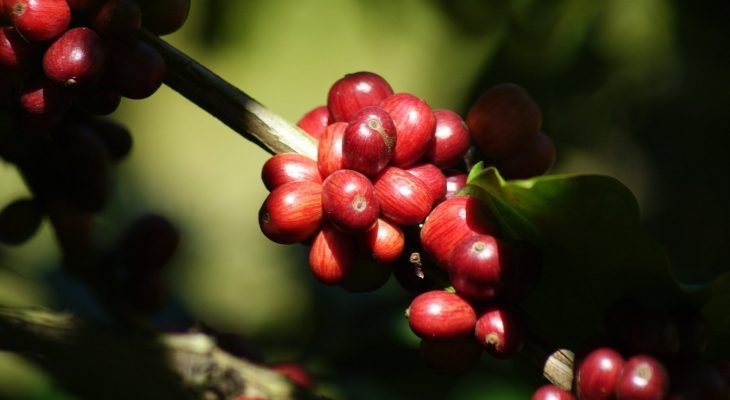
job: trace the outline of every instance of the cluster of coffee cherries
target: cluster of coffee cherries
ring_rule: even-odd
[[[112,163],[123,159],[132,149],[132,137],[127,128],[107,116],[117,109],[122,98],[141,99],[150,96],[160,87],[166,72],[165,61],[156,50],[139,38],[143,28],[160,35],[170,33],[181,27],[188,15],[190,0],[0,0],[0,158],[17,165],[33,196],[12,201],[0,211],[0,243],[14,245],[24,243],[34,235],[46,214],[51,219],[66,253],[88,253],[93,214],[102,210],[109,201]],[[149,309],[159,302],[161,282],[160,267],[166,263],[177,244],[177,231],[161,216],[148,216],[134,222],[128,235],[111,251],[113,260],[104,260],[105,265],[114,264],[109,271],[120,284],[100,291],[102,295],[117,297],[130,308]],[[64,254],[66,259],[86,259],[80,254]]]
[[[705,400],[716,400],[727,399],[730,394],[730,362],[723,360],[707,360],[702,358],[708,342],[708,325],[702,314],[696,309],[690,306],[678,308],[671,312],[661,312],[645,308],[641,303],[631,300],[623,300],[613,305],[605,314],[606,338],[599,338],[577,357],[574,369],[573,393],[565,391],[553,385],[544,385],[533,394],[533,400],[564,399],[595,400],[659,400],[663,399],[680,400],[700,399]]]

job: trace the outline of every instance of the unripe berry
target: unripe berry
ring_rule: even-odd
[[[374,73],[364,71],[346,75],[334,83],[329,91],[328,96],[327,106],[333,121],[341,121],[346,122],[350,121],[354,114],[364,107],[377,105],[384,99],[393,94],[393,90],[384,78]]]

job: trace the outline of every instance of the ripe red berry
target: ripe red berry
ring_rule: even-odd
[[[478,362],[483,352],[481,347],[471,338],[464,338],[448,341],[422,340],[419,347],[421,360],[435,372],[449,376],[460,376],[466,373],[474,367]]]
[[[343,159],[342,142],[345,130],[348,125],[346,122],[337,122],[329,125],[320,139],[318,145],[318,157],[317,164],[322,178],[325,178],[334,172],[343,168]]]
[[[312,243],[309,254],[309,263],[310,269],[314,277],[325,284],[332,285],[342,283],[352,268],[355,261],[354,256],[356,248],[352,238],[329,224],[324,224],[321,229],[316,235]]]
[[[413,164],[423,157],[427,150],[430,143],[433,138],[436,126],[436,118],[431,108],[425,102],[413,95],[406,93],[397,93],[383,100],[380,105],[392,118],[396,127],[397,137],[391,163],[395,166],[406,167]]]
[[[142,14],[139,6],[131,0],[107,0],[100,8],[96,10],[90,20],[90,25],[97,33],[103,37],[126,39],[130,38],[140,30],[142,22]]]
[[[379,218],[376,222],[364,235],[371,258],[381,263],[390,263],[396,261],[403,251],[405,244],[404,234],[402,230],[398,225],[381,218]]]
[[[510,274],[511,264],[506,260],[502,242],[491,235],[473,235],[458,242],[451,253],[449,260],[449,278],[455,290],[464,297],[479,301],[487,301],[493,299],[505,291],[505,277]]]
[[[437,166],[442,169],[451,167],[459,161],[467,151],[470,145],[470,135],[467,127],[461,116],[450,110],[444,109],[442,110],[434,110],[434,115],[436,119],[436,126],[434,136],[429,145],[425,155],[426,159]]]
[[[0,70],[3,74],[8,73],[20,74],[32,70],[39,57],[38,49],[23,39],[14,27],[6,26],[0,28]]]
[[[130,41],[108,41],[109,59],[105,83],[125,97],[133,99],[141,99],[151,96],[161,85],[166,73],[166,63],[160,54],[151,46],[140,40]]]
[[[474,334],[478,342],[480,343],[487,353],[497,358],[509,358],[514,356],[523,348],[526,334],[523,322],[519,315],[512,309],[505,307],[493,306],[480,313],[475,326]]]
[[[406,171],[412,174],[421,180],[427,187],[432,198],[436,202],[440,202],[444,197],[446,193],[446,178],[442,171],[436,166],[430,163],[420,163],[407,168]]]
[[[637,355],[627,360],[624,365],[623,372],[616,386],[616,398],[619,400],[660,400],[665,399],[669,388],[669,379],[668,374],[664,366],[654,358],[646,355]]]
[[[25,112],[34,115],[42,115],[61,114],[67,110],[70,104],[70,97],[64,92],[62,88],[51,82],[44,77],[34,77],[34,79],[30,79],[26,81],[21,90],[19,99],[21,107]]]
[[[624,361],[622,356],[613,349],[604,347],[593,350],[579,365],[576,371],[575,386],[576,393],[579,399],[584,400],[606,400],[614,398],[614,392],[619,378],[623,370]]]
[[[322,180],[316,161],[297,153],[280,153],[269,158],[263,165],[261,174],[262,180],[265,186],[269,191],[273,190],[277,187],[289,182],[306,181],[322,184]]]
[[[526,179],[545,174],[554,164],[556,153],[555,145],[551,139],[544,133],[540,132],[533,137],[515,154],[507,158],[496,160],[495,165],[502,176],[506,179]]]
[[[409,325],[413,332],[422,339],[441,340],[450,340],[467,337],[473,333],[476,321],[476,313],[473,307],[459,295],[443,290],[434,290],[422,294],[413,299],[406,313],[409,321]]]
[[[3,208],[0,212],[0,243],[12,245],[18,245],[28,240],[33,236],[40,226],[43,216],[43,212],[37,203],[29,199],[21,199],[13,202]]]
[[[476,198],[469,196],[455,196],[441,203],[434,208],[426,219],[420,233],[421,242],[424,248],[435,261],[440,268],[449,271],[449,260],[452,250],[458,243],[466,238],[475,234],[489,234],[494,233],[496,229],[486,205]]]
[[[319,140],[324,133],[330,123],[331,118],[328,110],[326,106],[319,106],[309,111],[297,122],[297,126],[315,138]]]
[[[374,179],[375,194],[380,203],[381,215],[394,222],[403,225],[415,225],[422,221],[428,214],[431,209],[433,202],[427,186],[418,178],[402,169],[394,167],[387,167]]]
[[[71,19],[71,12],[68,3],[64,0],[6,0],[5,6],[15,27],[22,36],[29,41],[40,42],[51,40],[61,35],[69,26]]]
[[[448,199],[454,196],[466,185],[467,181],[467,175],[461,171],[455,170],[448,170],[444,172],[446,179],[446,192],[444,197]]]
[[[486,156],[492,159],[503,159],[514,155],[540,131],[541,125],[541,112],[539,106],[534,102],[523,88],[516,84],[507,83],[494,86],[482,94],[471,107],[467,114],[466,121],[473,140],[478,149]]]
[[[354,114],[364,107],[377,105],[384,99],[393,94],[393,90],[384,78],[374,73],[364,71],[346,75],[334,83],[329,91],[328,96],[327,106],[333,121],[341,121],[346,122],[350,121]]]
[[[315,234],[323,222],[322,203],[322,188],[320,184],[304,181],[287,183],[276,188],[268,195],[259,212],[259,226],[266,237],[275,242],[283,244],[290,244],[303,241]]]
[[[531,400],[576,400],[575,396],[571,393],[560,388],[560,387],[550,384],[541,387],[535,392],[531,398]]]
[[[47,49],[43,57],[43,68],[46,76],[58,84],[66,86],[88,85],[96,83],[99,79],[105,62],[105,49],[99,36],[91,29],[84,27],[79,27],[68,30]]]
[[[372,184],[367,177],[356,171],[343,169],[335,172],[328,176],[322,183],[322,202],[325,218],[338,228],[346,232],[354,233],[359,232],[364,232],[370,228],[378,218],[380,207]]]
[[[165,35],[175,32],[183,26],[188,17],[191,4],[191,0],[156,0],[152,1],[146,0],[137,1],[142,9],[143,21],[143,26],[152,32],[158,35]]]
[[[370,106],[362,109],[353,115],[345,130],[342,143],[343,167],[357,171],[370,177],[374,176],[384,168],[391,159],[396,142],[396,129],[392,118],[381,108],[374,106]]]

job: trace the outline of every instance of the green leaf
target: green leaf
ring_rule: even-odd
[[[527,180],[504,181],[495,168],[477,165],[470,175],[465,193],[478,197],[487,203],[496,216],[504,237],[526,240],[540,247],[543,255],[543,271],[538,285],[524,304],[533,332],[538,333],[552,344],[574,346],[579,345],[587,339],[603,332],[602,315],[606,308],[619,298],[626,296],[639,299],[653,309],[667,309],[679,303],[693,300],[673,279],[665,251],[641,228],[637,201],[630,190],[613,177],[595,175],[567,175],[545,176]]]

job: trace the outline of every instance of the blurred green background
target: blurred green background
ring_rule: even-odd
[[[641,204],[645,225],[666,248],[680,281],[700,284],[728,269],[727,245],[730,234],[728,130],[730,53],[726,47],[730,29],[723,16],[722,3],[618,0],[605,1],[375,0],[246,1],[193,0],[190,20],[182,30],[168,37],[169,41],[291,122],[313,107],[324,104],[329,86],[346,73],[369,69],[387,78],[395,90],[412,92],[436,108],[451,108],[463,113],[479,93],[494,84],[509,81],[524,85],[543,110],[543,130],[556,140],[559,158],[552,173],[578,172],[614,175],[632,189]],[[220,331],[239,334],[269,362],[294,360],[310,368],[323,393],[339,399],[525,399],[543,381],[527,361],[497,362],[484,359],[477,369],[460,379],[435,376],[418,361],[418,344],[402,314],[411,297],[392,282],[376,293],[355,295],[319,284],[309,274],[304,246],[281,246],[268,242],[258,230],[257,210],[267,194],[258,174],[268,155],[165,86],[154,97],[141,101],[126,100],[114,117],[131,127],[136,145],[131,156],[116,168],[114,203],[96,219],[100,235],[112,239],[134,217],[151,210],[169,217],[183,231],[183,243],[167,277],[176,298],[157,321],[161,326],[176,327],[188,319],[201,321]],[[0,247],[0,304],[52,306],[89,314],[97,313],[87,294],[56,269],[58,254],[47,226],[34,240],[18,248]],[[48,378],[14,355],[0,352],[0,398],[66,398]],[[28,193],[12,167],[0,163],[0,205]]]

